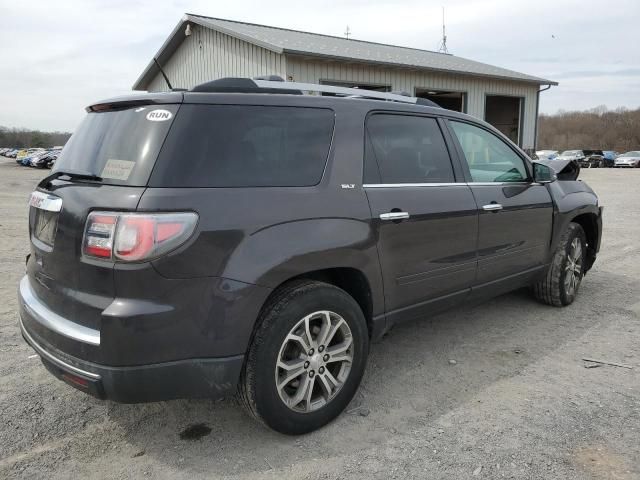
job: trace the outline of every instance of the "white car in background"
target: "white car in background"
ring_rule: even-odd
[[[640,168],[640,151],[631,151],[618,156],[614,161],[614,167]]]
[[[574,160],[580,162],[580,161],[585,159],[585,155],[583,151],[581,150],[566,150],[561,153],[557,158],[556,156],[556,160]]]
[[[558,157],[559,153],[558,151],[552,150],[541,150],[535,152],[538,159],[543,160],[552,160]]]

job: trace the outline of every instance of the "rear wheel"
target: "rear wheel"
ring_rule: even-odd
[[[583,277],[586,254],[586,237],[581,225],[571,222],[562,236],[549,268],[543,280],[536,283],[533,288],[536,298],[543,303],[559,307],[569,305],[575,300]]]
[[[239,388],[240,399],[250,413],[273,429],[286,434],[303,434],[321,427],[337,417],[353,398],[364,373],[368,351],[368,332],[364,316],[357,302],[344,291],[332,285],[313,281],[296,281],[276,292],[262,313],[259,326],[249,351]]]

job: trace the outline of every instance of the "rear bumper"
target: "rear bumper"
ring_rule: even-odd
[[[49,371],[58,378],[75,387],[96,397],[126,403],[157,401],[179,398],[220,398],[235,392],[244,360],[244,354],[211,352],[203,355],[197,348],[198,343],[212,342],[211,336],[203,335],[180,336],[174,332],[148,327],[159,320],[151,315],[149,320],[143,315],[131,318],[127,316],[111,317],[112,322],[103,321],[103,328],[96,330],[80,324],[53,311],[41,300],[31,286],[30,279],[26,275],[20,283],[18,295],[20,328],[24,338],[38,354]],[[190,356],[170,358],[176,351],[164,347],[173,343],[181,346],[183,353],[190,352]],[[185,322],[179,317],[175,316],[163,324],[183,326],[182,331],[187,330]],[[127,322],[132,328],[113,329],[114,318],[119,322]],[[135,362],[131,361],[133,353],[137,354]]]
[[[36,351],[45,366],[53,375],[79,390],[99,398],[125,403],[133,403],[159,401],[180,398],[220,398],[235,392],[244,360],[242,355],[231,357],[207,359],[192,359],[128,367],[113,367],[96,364],[72,357],[58,350],[27,330],[21,318],[20,325],[22,334],[26,342]]]

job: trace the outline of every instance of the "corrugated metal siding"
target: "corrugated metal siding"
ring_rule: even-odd
[[[320,60],[280,54],[201,26],[193,26],[193,34],[186,38],[167,63],[163,67],[174,87],[190,88],[202,82],[229,76],[250,77],[273,74],[301,82],[317,83],[322,80],[353,81],[391,86],[393,91],[406,91],[414,95],[416,88],[467,92],[467,113],[484,120],[486,95],[494,94],[524,97],[524,110],[522,148],[533,148],[535,142],[536,106],[538,86],[516,81],[486,79],[463,75],[384,67],[372,65]],[[149,91],[167,91],[167,86],[162,76],[158,74],[149,86]]]
[[[417,70],[388,68],[371,65],[309,59],[292,56],[287,56],[287,76],[292,76],[294,81],[300,82],[317,83],[323,80],[346,81],[353,81],[391,86],[393,91],[405,91],[414,95],[416,88],[467,92],[467,113],[484,120],[486,95],[493,94],[524,97],[524,111],[522,141],[522,149],[534,148],[535,139],[536,107],[538,86],[520,82],[486,79],[461,75],[421,71]]]
[[[192,26],[192,35],[186,38],[163,68],[173,86],[177,88],[190,88],[200,83],[223,77],[235,76],[242,77],[252,77],[260,75],[276,74],[284,77],[286,73],[286,61],[285,56],[218,32],[198,26]],[[151,82],[148,91],[165,91],[169,89],[160,73]]]

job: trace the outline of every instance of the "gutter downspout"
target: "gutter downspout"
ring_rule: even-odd
[[[546,87],[538,90],[537,92],[536,111],[535,115],[536,117],[535,121],[534,136],[534,144],[533,148],[534,152],[534,154],[537,149],[538,135],[539,112],[539,107],[540,93],[550,89],[552,85],[547,85]]]

